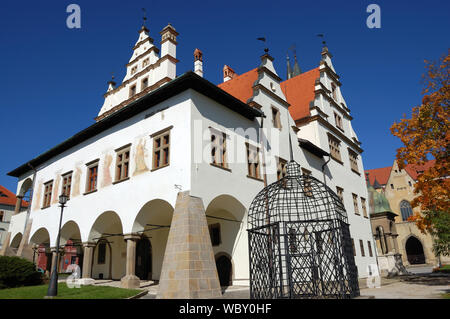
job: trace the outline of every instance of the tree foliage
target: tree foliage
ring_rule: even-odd
[[[448,215],[440,216],[438,214],[450,214],[449,207],[450,179],[449,147],[450,135],[448,131],[450,122],[449,103],[450,97],[449,80],[450,50],[438,60],[433,62],[426,61],[426,71],[423,77],[424,83],[422,105],[412,108],[412,118],[402,118],[399,123],[394,123],[391,128],[391,133],[400,139],[404,145],[397,150],[396,158],[400,169],[408,164],[423,165],[430,158],[435,158],[435,164],[418,175],[414,190],[416,196],[412,203],[412,207],[420,207],[422,214],[415,214],[411,217],[422,232],[435,233],[437,229],[433,230],[433,222],[440,220],[448,220]]]

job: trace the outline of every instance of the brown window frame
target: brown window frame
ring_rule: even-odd
[[[63,194],[67,196],[67,200],[71,199],[70,198],[71,189],[72,177],[72,171],[66,173],[61,176],[62,180],[61,196]]]
[[[344,205],[344,189],[338,186],[336,186],[336,193],[341,200]]]
[[[372,257],[373,257],[372,247],[371,246],[371,242],[369,241],[367,241],[368,245],[369,256]]]
[[[358,174],[359,174],[358,159],[358,154],[349,148],[348,151],[349,155],[349,159],[351,170]]]
[[[287,172],[286,171],[287,160],[284,159],[279,157],[276,157],[277,161],[277,180],[279,180],[286,176]]]
[[[137,94],[137,88],[136,83],[132,85],[131,85],[129,89],[129,97],[132,97]]]
[[[90,162],[86,164],[87,169],[86,180],[86,188],[85,194],[91,193],[97,191],[98,183],[99,160],[99,159]]]
[[[260,170],[260,160],[259,158],[260,148],[256,146],[252,145],[247,142],[246,143],[247,163],[248,173],[247,177],[252,178],[259,180],[262,180],[262,178]],[[256,161],[253,160],[256,159]]]
[[[5,215],[3,210],[1,211],[0,212],[0,222],[3,222],[4,221],[4,217]]]
[[[138,68],[138,65],[136,65],[132,67],[131,70],[131,75],[133,75],[137,72]]]
[[[149,62],[149,58],[147,58],[143,60],[142,64],[142,68],[144,68],[149,65],[150,61]]]
[[[148,77],[146,77],[142,79],[141,84],[141,91],[145,90],[148,86],[149,81]],[[145,86],[144,84],[145,82]]]
[[[340,129],[342,131],[344,131],[343,125],[342,118],[338,113],[334,112],[335,123],[336,127]]]
[[[337,86],[333,83],[331,83],[331,90],[332,96],[335,101],[337,101]]]
[[[115,178],[115,182],[119,182],[125,180],[129,178],[130,160],[130,156],[131,144],[126,144],[128,145],[123,146],[120,148],[115,150],[116,152]]]
[[[215,129],[210,127],[211,135],[211,142],[210,146],[211,158],[211,165],[216,166],[222,168],[228,169],[227,154],[227,134]]]
[[[368,218],[367,211],[366,203],[366,199],[361,197],[360,198],[362,207],[363,215],[366,218]]]
[[[341,142],[341,141],[332,135],[328,133],[329,150],[331,158],[332,158],[342,164],[343,164],[340,150]]]
[[[279,109],[273,106],[271,106],[272,119],[272,123],[274,127],[280,130],[282,129],[281,120],[281,114]]]
[[[53,180],[47,181],[49,182],[44,183],[44,196],[43,201],[42,208],[45,208],[50,207],[53,188]]]
[[[360,215],[358,201],[358,195],[353,193],[352,194],[354,209],[356,215]]]
[[[313,196],[313,194],[310,180],[306,179],[305,180],[305,186],[304,184],[305,195],[309,196]],[[301,168],[302,174],[303,176],[307,176],[312,177],[312,172],[309,170],[303,167]]]
[[[165,167],[170,166],[170,156],[171,130],[173,126],[167,128],[159,131],[151,135],[151,138],[153,138],[152,167],[152,171]]]
[[[365,257],[365,252],[364,247],[363,240],[360,239],[359,242],[360,242],[361,256],[364,257]]]

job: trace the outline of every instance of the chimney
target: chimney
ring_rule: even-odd
[[[223,71],[223,75],[224,81],[225,82],[232,79],[236,77],[237,75],[233,69],[227,65],[224,65]]]
[[[203,53],[197,47],[194,52],[194,72],[198,75],[202,77],[203,77],[203,57],[202,59]]]
[[[108,82],[108,87],[107,92],[114,90],[116,88],[115,85],[116,87],[116,82],[114,80],[114,76],[111,77],[113,78],[109,81]]]

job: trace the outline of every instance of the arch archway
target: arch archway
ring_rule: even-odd
[[[11,241],[10,248],[15,249],[16,252],[18,249],[23,236],[20,232],[16,234]]]
[[[232,285],[232,278],[233,268],[231,259],[229,255],[225,253],[218,253],[215,258],[216,262],[216,266],[220,284],[221,287],[226,287]]]
[[[78,265],[78,266],[82,272],[83,258],[83,253],[84,253],[81,240],[81,234],[80,229],[78,225],[75,221],[71,220],[66,222],[61,229],[60,245],[64,248],[64,252],[62,260],[62,269],[65,270],[67,269],[69,265],[74,264]]]
[[[159,199],[155,199],[144,204],[137,214],[132,227],[132,232],[140,234],[144,237],[137,243],[136,250],[136,260],[135,275],[142,279],[145,278],[151,280],[159,280],[170,228],[174,209],[171,204],[164,200]],[[138,252],[142,258],[138,261]],[[143,264],[138,266],[139,261]],[[147,241],[143,240],[147,237]]]
[[[125,275],[125,269],[126,247],[123,238],[123,229],[122,222],[118,214],[113,211],[107,211],[98,216],[93,224],[89,233],[88,240],[90,242],[95,242],[96,245],[93,251],[92,266],[91,276],[95,279],[119,279]]]
[[[152,278],[152,248],[150,240],[147,236],[143,235],[136,245],[136,256],[135,271],[135,275],[142,280],[148,280]]]
[[[424,253],[423,246],[419,239],[414,236],[410,236],[407,240],[405,244],[405,249],[407,256],[407,257],[409,264],[425,264],[426,262],[425,256]]]

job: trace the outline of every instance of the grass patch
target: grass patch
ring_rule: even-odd
[[[444,297],[442,298],[446,299],[450,299],[450,293],[446,293],[441,295]]]
[[[124,299],[138,294],[141,290],[133,289],[127,289],[104,286],[95,286],[91,285],[87,286],[82,286],[79,288],[71,288],[67,287],[66,283],[58,283],[58,296],[53,299]],[[42,299],[47,293],[48,285],[39,285],[37,286],[32,286],[15,288],[3,289],[0,290],[0,299]]]

